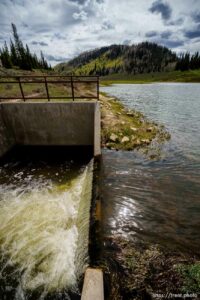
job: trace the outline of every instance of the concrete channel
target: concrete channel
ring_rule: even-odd
[[[91,102],[85,102],[18,102],[14,103],[8,102],[4,102],[0,103],[0,158],[2,157],[14,147],[17,146],[73,146],[79,147],[84,146],[92,146],[93,152],[93,156],[97,157],[101,155],[100,135],[100,106],[98,102]],[[101,270],[88,268],[85,273],[84,282],[81,300],[104,300],[103,273]]]

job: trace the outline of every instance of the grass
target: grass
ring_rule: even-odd
[[[101,78],[101,84],[104,85],[109,85],[115,83],[131,83],[140,84],[158,82],[200,82],[200,69],[196,70],[193,70],[181,72],[181,71],[158,72],[156,73],[139,74],[135,75],[131,74],[115,74],[107,76]]]
[[[107,298],[108,300],[114,299],[118,300],[125,299],[134,299],[138,300],[145,299],[162,299],[159,297],[157,298],[153,295],[158,294],[163,295],[163,299],[175,299],[173,296],[167,298],[167,295],[178,294],[183,296],[175,298],[178,299],[183,299],[185,294],[199,294],[200,290],[200,264],[197,257],[191,255],[174,248],[156,244],[156,241],[152,244],[141,239],[139,243],[121,238],[116,236],[110,236],[107,240],[107,245],[111,245],[112,249],[115,249],[115,256],[106,262],[102,262],[101,266],[104,271],[104,276],[109,279],[109,294]],[[195,297],[191,297],[193,300]]]
[[[183,292],[198,293],[200,292],[200,264],[199,262],[195,262],[197,263],[186,265],[179,265],[177,266],[177,270],[183,278],[183,284],[182,288]]]

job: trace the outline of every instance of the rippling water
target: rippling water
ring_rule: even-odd
[[[68,299],[68,291],[71,290],[78,293],[78,282],[88,263],[89,214],[92,186],[92,173],[93,161],[78,163],[73,160],[59,159],[59,153],[54,152],[54,156],[58,155],[58,161],[53,160],[38,159],[34,163],[31,159],[26,161],[16,160],[1,165],[0,170],[0,264],[0,299],[38,299],[54,293],[53,300],[62,292],[62,299]]]
[[[125,236],[129,239],[143,239],[163,244],[178,246],[185,250],[189,249],[198,253],[200,245],[200,171],[200,84],[187,84],[161,83],[159,84],[132,84],[115,85],[102,88],[102,91],[119,98],[127,107],[141,111],[149,118],[164,125],[171,134],[171,140],[165,144],[163,160],[155,161],[149,161],[135,152],[124,152],[104,151],[103,158],[104,179],[103,184],[103,224],[105,236],[114,235]]]

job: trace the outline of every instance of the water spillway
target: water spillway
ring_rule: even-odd
[[[0,168],[0,242],[1,246],[0,275],[0,280],[2,299],[38,299],[54,293],[66,293],[70,290],[77,291],[79,280],[88,264],[88,246],[89,224],[90,206],[92,189],[93,167],[93,160],[87,160],[81,163],[73,160],[62,160],[51,163],[47,162],[43,159],[39,159],[34,162],[29,160],[22,161],[18,160],[4,163]]]

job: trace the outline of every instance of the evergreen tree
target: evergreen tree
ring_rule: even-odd
[[[12,66],[12,64],[9,51],[7,45],[6,41],[4,44],[4,46],[0,51],[0,56],[2,64],[5,68],[11,68]]]
[[[39,58],[35,54],[31,54],[31,53],[28,46],[24,47],[23,43],[20,39],[15,24],[11,23],[12,29],[12,31],[14,42],[11,38],[10,43],[10,53],[9,51],[6,42],[0,51],[0,57],[2,64],[5,68],[10,68],[13,66],[18,67],[25,70],[30,70],[34,68],[37,69],[39,68],[44,69],[49,69],[51,68],[48,64],[44,57],[43,53],[41,51],[41,59],[37,59]]]

